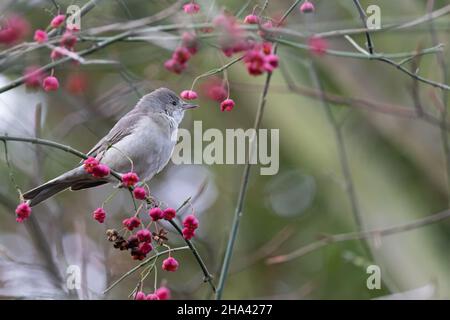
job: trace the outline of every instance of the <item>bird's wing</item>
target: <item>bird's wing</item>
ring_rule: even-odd
[[[95,157],[103,152],[113,145],[132,133],[139,120],[146,116],[143,112],[136,112],[133,110],[121,118],[105,137],[100,140],[87,154],[89,156]]]

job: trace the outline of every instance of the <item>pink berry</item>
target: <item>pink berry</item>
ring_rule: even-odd
[[[23,202],[16,207],[15,212],[17,216],[16,221],[18,222],[22,222],[28,218],[29,218],[30,215],[32,211],[28,203]]]
[[[124,219],[122,223],[124,227],[131,231],[139,226],[141,223],[140,219],[136,217],[132,217],[130,218]]]
[[[147,242],[144,242],[139,244],[139,251],[144,255],[148,254],[151,250],[152,252],[153,247],[152,247],[151,243]]]
[[[56,60],[60,59],[65,56],[66,50],[62,47],[57,47],[53,49],[50,55],[50,56],[52,60]]]
[[[99,161],[93,157],[88,157],[83,163],[84,170],[88,173],[92,174],[95,167],[96,167],[99,165]]]
[[[152,238],[152,236],[151,232],[147,229],[141,229],[143,230],[139,230],[136,234],[137,238],[138,238],[139,242],[150,242]]]
[[[306,0],[307,1],[304,1],[300,7],[300,11],[303,13],[309,13],[314,12],[315,8],[313,4],[313,3],[310,2]]]
[[[184,12],[188,14],[195,14],[199,12],[200,10],[200,5],[194,2],[192,2],[184,5],[183,8]]]
[[[187,64],[185,63],[180,63],[177,61],[173,59],[169,59],[164,63],[164,67],[168,70],[177,74],[179,74],[183,72],[187,67]]]
[[[65,20],[65,15],[57,15],[52,19],[50,24],[52,28],[58,28]]]
[[[59,82],[57,78],[53,76],[49,76],[43,79],[43,86],[44,90],[48,92],[57,90],[59,87]]]
[[[187,240],[188,240],[192,239],[195,235],[195,229],[185,228],[184,227],[182,231],[183,237]]]
[[[44,30],[38,29],[37,31],[36,29],[34,36],[34,40],[39,43],[43,43],[47,41],[48,40],[48,36],[47,34]]]
[[[129,172],[123,175],[122,176],[122,181],[124,186],[129,187],[134,186],[138,181],[139,183],[139,178],[137,174],[133,172]]]
[[[85,92],[88,86],[87,81],[87,79],[85,75],[80,73],[76,73],[74,74],[70,74],[66,82],[66,87],[69,92],[75,95],[77,95],[81,94]]]
[[[159,298],[159,300],[169,300],[171,296],[171,293],[169,288],[163,286],[163,287],[158,288],[155,292],[155,293]]]
[[[41,67],[35,66],[30,66],[25,69],[24,74],[25,80],[25,84],[27,87],[34,88],[41,86],[42,81],[44,77],[44,74],[40,68]]]
[[[146,296],[146,300],[159,300],[161,299],[157,296],[159,295],[153,294],[149,294]]]
[[[145,200],[148,194],[147,193],[146,189],[142,187],[136,187],[135,189],[134,187],[133,193],[134,197],[138,200]]]
[[[274,54],[270,54],[265,57],[265,61],[264,68],[266,71],[271,72],[276,68],[278,67],[279,61],[278,56]]]
[[[183,225],[185,228],[192,229],[194,230],[198,228],[199,224],[199,220],[193,215],[192,214],[187,216],[186,216],[183,221]]]
[[[328,48],[328,42],[324,39],[318,36],[313,36],[308,39],[308,44],[310,51],[314,54],[321,56],[325,54]]]
[[[225,111],[230,111],[234,108],[235,104],[235,102],[231,99],[226,99],[220,104],[220,108],[222,112]]]
[[[99,222],[99,223],[103,223],[105,219],[106,215],[106,213],[104,209],[102,208],[97,208],[93,213],[93,218]]]
[[[20,16],[16,15],[12,15],[7,18],[0,23],[0,44],[12,45],[20,41],[28,34],[30,27],[28,21]]]
[[[251,15],[247,15],[244,20],[244,23],[249,24],[259,24],[260,20],[258,16],[254,14],[249,14]]]
[[[164,217],[164,213],[163,212],[159,207],[156,207],[149,210],[149,216],[153,219],[151,220],[156,221],[163,218]]]
[[[180,95],[183,99],[188,100],[194,100],[198,98],[198,94],[195,91],[191,90],[183,90]]]
[[[181,64],[183,64],[187,62],[190,59],[191,55],[188,49],[184,47],[178,47],[174,52],[172,56],[172,60],[173,59]]]
[[[92,175],[97,178],[102,178],[109,175],[110,174],[110,170],[109,167],[103,164],[99,164],[98,166],[94,167],[93,172],[92,170]]]
[[[168,257],[168,258],[164,260],[162,265],[162,269],[170,272],[174,272],[178,269],[179,265],[178,261],[174,258],[172,257]]]
[[[172,208],[166,208],[163,212],[163,218],[166,220],[173,220],[171,219],[175,218],[176,214],[176,210]]]
[[[77,38],[72,32],[68,31],[66,31],[63,35],[60,42],[60,45],[68,49],[73,49],[76,44],[77,40]]]
[[[206,82],[202,83],[201,88],[202,95],[206,96],[212,100],[220,102],[226,99],[228,94],[228,92],[227,88],[221,78],[215,77],[210,77]]]
[[[134,299],[137,300],[146,300],[146,296],[144,292],[140,291],[136,292]]]

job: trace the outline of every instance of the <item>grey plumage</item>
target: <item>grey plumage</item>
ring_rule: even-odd
[[[114,170],[122,173],[132,171],[136,172],[142,181],[148,181],[165,167],[169,160],[175,146],[178,126],[183,118],[185,110],[197,106],[183,102],[172,90],[160,88],[142,97],[133,109],[121,118],[105,137],[100,140],[86,155],[96,158]],[[25,193],[24,198],[29,201],[30,206],[34,206],[52,196],[66,189],[79,190],[98,186],[106,183],[115,181],[112,177],[96,178],[86,172],[81,165],[44,184]]]

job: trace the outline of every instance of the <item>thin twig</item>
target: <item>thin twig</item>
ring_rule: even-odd
[[[208,282],[212,289],[214,293],[216,292],[216,288],[213,279],[212,275],[209,272],[204,262],[198,252],[198,251],[191,241],[186,239],[183,237],[183,233],[180,227],[173,220],[169,220],[169,222],[183,238],[189,247],[201,268],[204,275],[204,279],[203,280],[204,282]]]
[[[275,264],[287,262],[305,255],[333,243],[355,240],[382,237],[400,233],[416,229],[450,218],[450,210],[449,210],[431,215],[424,218],[400,225],[386,228],[373,229],[365,231],[346,233],[331,235],[327,236],[320,240],[313,242],[298,249],[288,254],[271,257],[266,262],[269,264]]]

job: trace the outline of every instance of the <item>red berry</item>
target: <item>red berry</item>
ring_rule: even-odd
[[[200,5],[194,2],[192,2],[184,5],[183,8],[184,12],[188,14],[195,14],[199,12],[200,10]]]
[[[227,99],[221,102],[220,108],[222,112],[225,111],[230,111],[234,108],[235,104],[233,100],[231,99]]]
[[[136,187],[135,189],[134,187],[133,193],[134,197],[139,200],[145,200],[147,196],[147,192],[145,188],[141,187]]]
[[[151,220],[156,221],[163,218],[164,217],[164,213],[163,212],[159,207],[156,207],[149,210],[149,216],[153,219]]]
[[[185,228],[184,227],[182,231],[183,237],[187,240],[188,240],[192,239],[195,235],[195,229]]]
[[[43,30],[39,29],[35,31],[34,38],[33,38],[35,41],[39,43],[43,43],[47,41],[48,40],[48,36],[46,32]]]
[[[40,69],[40,67],[36,66],[30,66],[25,69],[24,73],[25,81],[25,85],[28,87],[35,88],[41,86],[42,81],[44,77],[44,73]]]
[[[129,187],[134,186],[139,180],[139,178],[137,174],[133,172],[130,172],[123,175],[122,176],[122,181],[124,186]]]
[[[132,217],[130,218],[124,219],[122,223],[124,227],[131,231],[135,228],[139,226],[141,223],[140,219],[136,217]]]
[[[300,7],[300,11],[303,13],[309,13],[314,12],[315,9],[314,5],[310,2],[306,0]]]
[[[20,16],[12,15],[4,20],[0,25],[0,44],[12,45],[22,40],[28,33],[30,28],[29,23],[25,19]]]
[[[244,20],[244,23],[249,24],[259,24],[260,20],[258,16],[254,14],[249,14],[251,15],[247,15]]]
[[[310,51],[314,54],[321,56],[325,54],[328,48],[328,42],[324,39],[320,37],[316,36],[313,36],[308,39],[308,44]]]
[[[185,90],[180,93],[181,98],[182,98],[186,100],[194,100],[198,98],[198,94],[194,91],[192,90]]]
[[[22,222],[28,218],[29,218],[30,215],[32,211],[29,205],[25,202],[20,204],[16,207],[15,212],[17,216],[16,221],[18,222]]]
[[[155,293],[159,298],[161,300],[169,300],[171,296],[171,293],[169,288],[163,286],[163,287],[158,288],[155,292]]]
[[[70,31],[66,31],[63,35],[60,42],[61,46],[65,47],[69,49],[74,49],[72,48],[76,45],[77,39],[77,37]]]
[[[67,80],[66,87],[69,92],[75,95],[77,95],[81,94],[86,91],[88,85],[86,76],[83,74],[78,73],[74,74],[70,74]]]
[[[139,244],[139,251],[144,255],[148,254],[153,248],[152,245],[148,242],[144,242]]]
[[[43,81],[43,86],[44,90],[48,92],[57,90],[59,87],[59,82],[57,78],[53,76],[47,76]]]
[[[135,300],[146,300],[146,296],[144,292],[140,291],[136,292],[136,293],[134,297]]]
[[[92,171],[92,175],[97,178],[102,178],[109,175],[110,173],[110,171],[109,167],[103,164],[99,164],[98,166],[94,167]]]
[[[93,213],[93,218],[99,222],[99,223],[103,223],[105,219],[106,215],[106,213],[104,209],[102,208],[97,208]]]
[[[170,272],[174,272],[178,269],[179,265],[178,261],[174,258],[172,257],[168,257],[168,258],[164,260],[162,265],[162,269]]]
[[[183,221],[183,225],[185,228],[192,229],[194,230],[198,228],[199,224],[199,220],[193,215],[192,214],[187,216],[186,216],[184,220]]]
[[[52,19],[50,24],[52,28],[58,28],[65,20],[65,15],[57,15]]]
[[[143,230],[139,230],[136,234],[137,238],[138,238],[139,242],[150,242],[152,238],[152,236],[151,232],[147,229],[141,229]]]
[[[175,218],[176,214],[176,210],[172,208],[168,208],[164,210],[163,214],[163,218],[166,220],[173,220],[171,219]]]
[[[146,300],[159,300],[161,299],[157,296],[159,295],[153,294],[149,294],[146,296]]]

